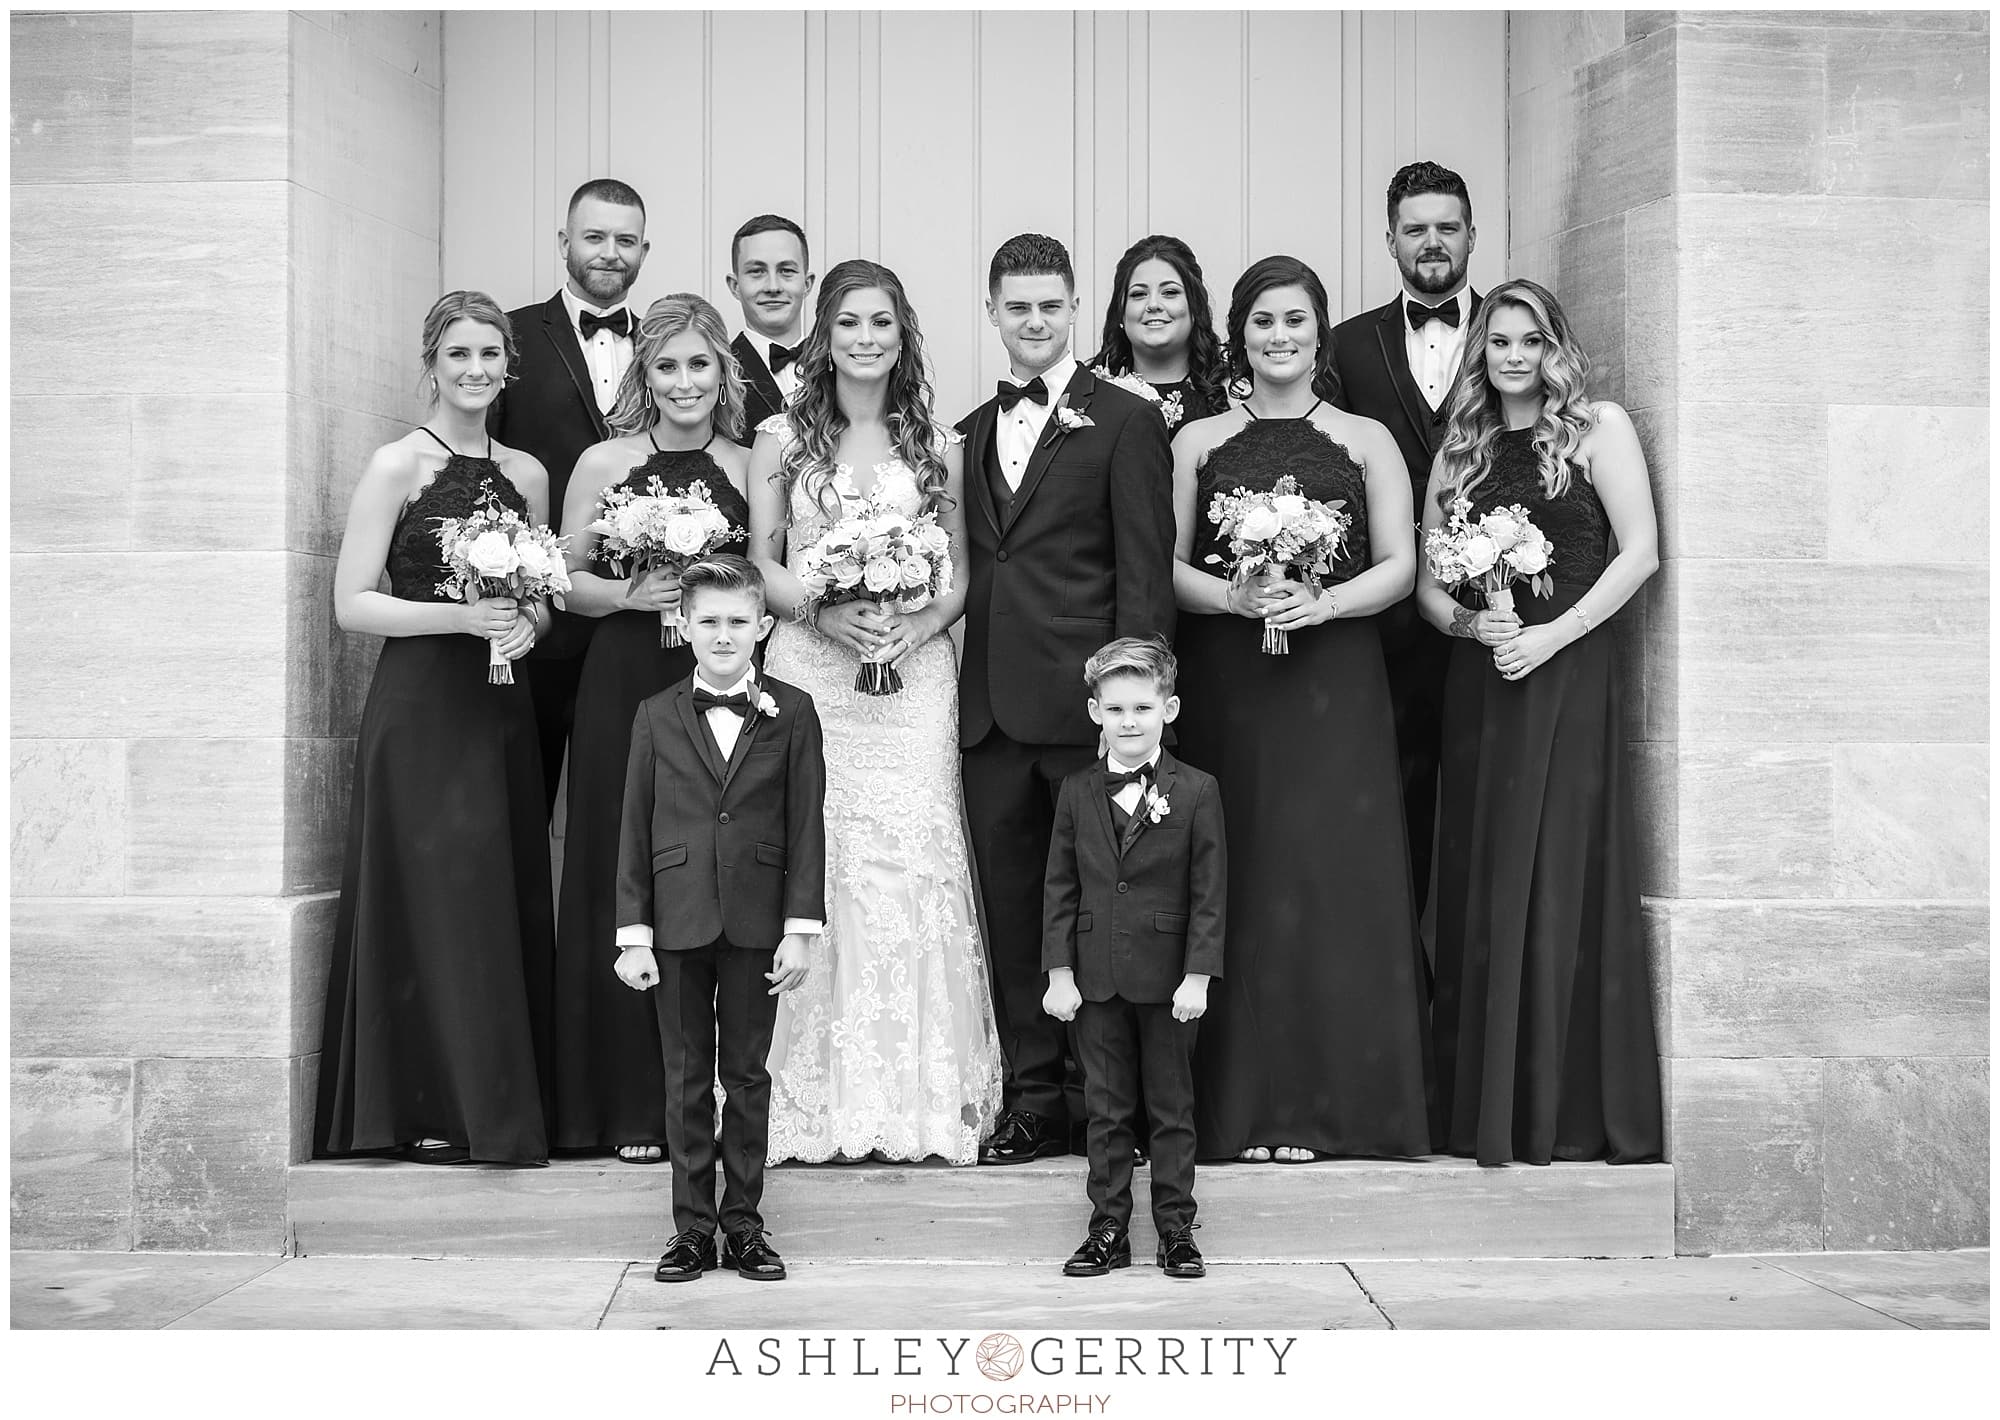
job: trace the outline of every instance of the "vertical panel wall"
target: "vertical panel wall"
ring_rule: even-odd
[[[819,272],[852,255],[885,261],[901,275],[926,326],[942,412],[956,419],[1005,368],[983,310],[985,265],[998,242],[1020,230],[1046,230],[1071,246],[1080,277],[1079,354],[1095,351],[1115,258],[1135,237],[1162,230],[1187,238],[1203,261],[1220,318],[1232,280],[1250,260],[1282,249],[1313,263],[1344,315],[1388,299],[1397,281],[1383,242],[1385,183],[1399,164],[1424,156],[1457,168],[1472,186],[1481,238],[1472,269],[1476,286],[1499,279],[1507,250],[1504,15],[1497,12],[675,12],[451,12],[445,19],[444,286],[482,286],[510,307],[547,297],[563,279],[555,242],[567,194],[587,178],[609,174],[631,182],[648,201],[651,253],[634,294],[640,304],[682,288],[707,295],[735,327],[741,315],[724,286],[730,234],[744,218],[770,209],[802,220]]]

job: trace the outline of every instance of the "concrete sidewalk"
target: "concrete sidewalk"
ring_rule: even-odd
[[[995,1325],[1048,1331],[1112,1325],[1153,1331],[1245,1327],[1416,1329],[1880,1329],[1989,1327],[1990,1252],[1819,1254],[1649,1260],[1355,1262],[1281,1265],[1213,1262],[1207,1280],[1172,1284],[1148,1265],[1099,1279],[1065,1280],[1053,1264],[818,1263],[793,1257],[790,1281],[764,1285],[719,1272],[692,1284],[664,1286],[651,1281],[652,1262],[332,1257],[281,1258],[207,1254],[15,1252],[10,1255],[11,1323],[17,1329],[257,1329],[527,1328],[542,1329],[929,1329]]]

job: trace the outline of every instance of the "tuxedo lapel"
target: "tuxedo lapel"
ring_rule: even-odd
[[[754,735],[763,721],[767,718],[756,706],[763,693],[754,678],[747,690],[752,706],[751,713],[744,717],[742,726],[738,733],[727,764],[721,776],[722,789],[726,793],[731,781],[747,756]]]
[[[786,403],[782,389],[746,334],[739,332],[731,344],[736,354],[743,378],[754,388],[774,413],[783,411]]]
[[[1097,763],[1092,779],[1095,820],[1098,824],[1105,844],[1110,847],[1115,855],[1122,856],[1122,846],[1111,810],[1105,761],[1101,758]]]
[[[1152,789],[1149,793],[1142,793],[1135,805],[1119,847],[1120,858],[1127,854],[1152,821],[1147,812],[1147,804],[1152,792],[1165,800],[1170,794],[1175,774],[1175,765],[1163,748],[1155,767]]]
[[[1408,353],[1403,331],[1402,299],[1400,295],[1385,308],[1376,328],[1378,341],[1391,382],[1413,428],[1427,450],[1432,449],[1431,423],[1432,413],[1416,384],[1408,363]]]
[[[570,375],[599,441],[609,438],[608,426],[598,407],[593,385],[576,331],[569,318],[567,307],[559,293],[544,306],[545,333]]]
[[[1069,436],[1057,423],[1057,413],[1067,398],[1069,409],[1083,415],[1095,387],[1095,379],[1081,363],[1063,392],[1050,392],[1054,400],[1049,417],[1024,469],[1022,477],[1004,520],[1003,533],[1012,527],[1037,488],[1060,443]]]
[[[990,400],[974,411],[965,448],[963,484],[972,490],[972,497],[997,534],[1002,530],[1002,523],[986,473],[986,461],[992,448],[998,412],[997,401]]]
[[[704,764],[719,785],[726,782],[725,768],[721,761],[718,748],[702,716],[697,714],[693,706],[690,684],[683,682],[676,692],[674,702],[676,710],[691,740],[697,748]],[[738,742],[740,747],[744,736],[739,735]]]

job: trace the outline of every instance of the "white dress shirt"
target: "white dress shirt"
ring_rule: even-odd
[[[1128,766],[1121,764],[1115,756],[1107,753],[1107,766],[1110,772],[1124,774],[1143,767],[1150,771],[1148,777],[1157,783],[1157,767],[1160,751],[1157,746],[1152,755],[1141,765]],[[1112,796],[1112,801],[1129,816],[1135,812],[1142,791],[1138,783],[1127,783]]]
[[[1009,489],[1018,491],[1028,462],[1046,428],[1053,410],[1079,366],[1073,354],[1067,353],[1040,376],[1048,390],[1048,402],[1042,405],[1026,399],[1016,402],[1012,409],[999,414],[995,429],[996,453]],[[1020,385],[1029,383],[1010,370],[1010,381]]]
[[[728,760],[746,723],[745,717],[729,707],[716,707],[705,711],[705,718],[724,761]],[[653,946],[654,930],[651,924],[631,924],[616,928],[616,945],[620,948]],[[750,700],[752,714],[762,714],[756,707],[759,694],[755,684],[755,672],[749,671],[730,688],[712,693],[727,696],[742,693]],[[785,935],[800,934],[818,935],[824,930],[822,920],[786,918],[782,930]],[[711,689],[697,672],[694,685],[706,690]]]
[[[795,359],[782,370],[772,372],[775,382],[788,403],[798,386],[797,363]],[[757,331],[746,326],[743,332],[767,370],[771,370],[770,348],[774,341]],[[805,338],[802,332],[797,343],[787,342],[787,348],[796,350]]]
[[[1464,350],[1469,324],[1469,302],[1466,290],[1462,291],[1445,301],[1435,302],[1413,298],[1405,291],[1402,297],[1405,309],[1400,315],[1405,327],[1406,351],[1411,374],[1433,412],[1442,405],[1448,396]],[[1414,300],[1420,306],[1458,305],[1461,323],[1454,328],[1439,320],[1426,320],[1418,330],[1408,328],[1407,306]]]
[[[581,314],[587,310],[601,317],[621,309],[629,309],[624,302],[600,309],[582,302],[566,284],[561,293],[572,328],[576,332],[592,382],[593,390],[599,412],[607,415],[615,403],[619,385],[632,358],[633,344],[630,337],[619,337],[608,330],[598,329],[589,340],[583,339],[580,324]],[[632,321],[635,329],[639,318],[632,312]]]

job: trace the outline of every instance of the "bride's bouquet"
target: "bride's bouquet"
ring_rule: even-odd
[[[629,575],[634,586],[650,572],[663,569],[678,573],[742,534],[715,505],[707,485],[696,482],[680,493],[668,493],[657,476],[652,476],[643,495],[622,486],[607,489],[600,498],[600,516],[588,529],[601,535],[603,556],[622,575]],[[676,610],[660,612],[662,648],[685,645],[682,617]]]
[[[852,600],[870,600],[893,611],[910,612],[927,605],[953,583],[949,536],[932,512],[913,517],[894,512],[873,512],[840,519],[802,554],[801,579],[809,594],[824,606]],[[902,690],[901,678],[893,666],[873,661],[861,662],[854,689],[869,695],[891,695]]]
[[[1526,579],[1537,596],[1550,597],[1554,584],[1547,570],[1554,550],[1550,541],[1533,522],[1527,510],[1520,504],[1497,508],[1472,522],[1469,499],[1455,500],[1447,524],[1426,533],[1425,552],[1433,575],[1447,589],[1471,582],[1483,592],[1488,609],[1507,612],[1515,610],[1511,582]]]
[[[558,608],[570,586],[561,539],[546,526],[532,524],[500,503],[497,495],[489,486],[472,514],[464,518],[440,518],[437,536],[449,573],[437,586],[438,593],[470,603],[485,597],[508,597],[521,601],[548,596]],[[500,653],[497,642],[489,641],[489,683],[514,684],[510,661]]]
[[[1229,581],[1236,586],[1262,578],[1291,576],[1318,595],[1335,559],[1341,556],[1352,517],[1345,510],[1344,500],[1316,501],[1299,494],[1297,479],[1289,475],[1280,477],[1269,491],[1241,489],[1216,493],[1206,514],[1228,545],[1229,557],[1211,553],[1206,561],[1226,565]],[[1266,654],[1288,655],[1288,632],[1265,624],[1261,650]]]

